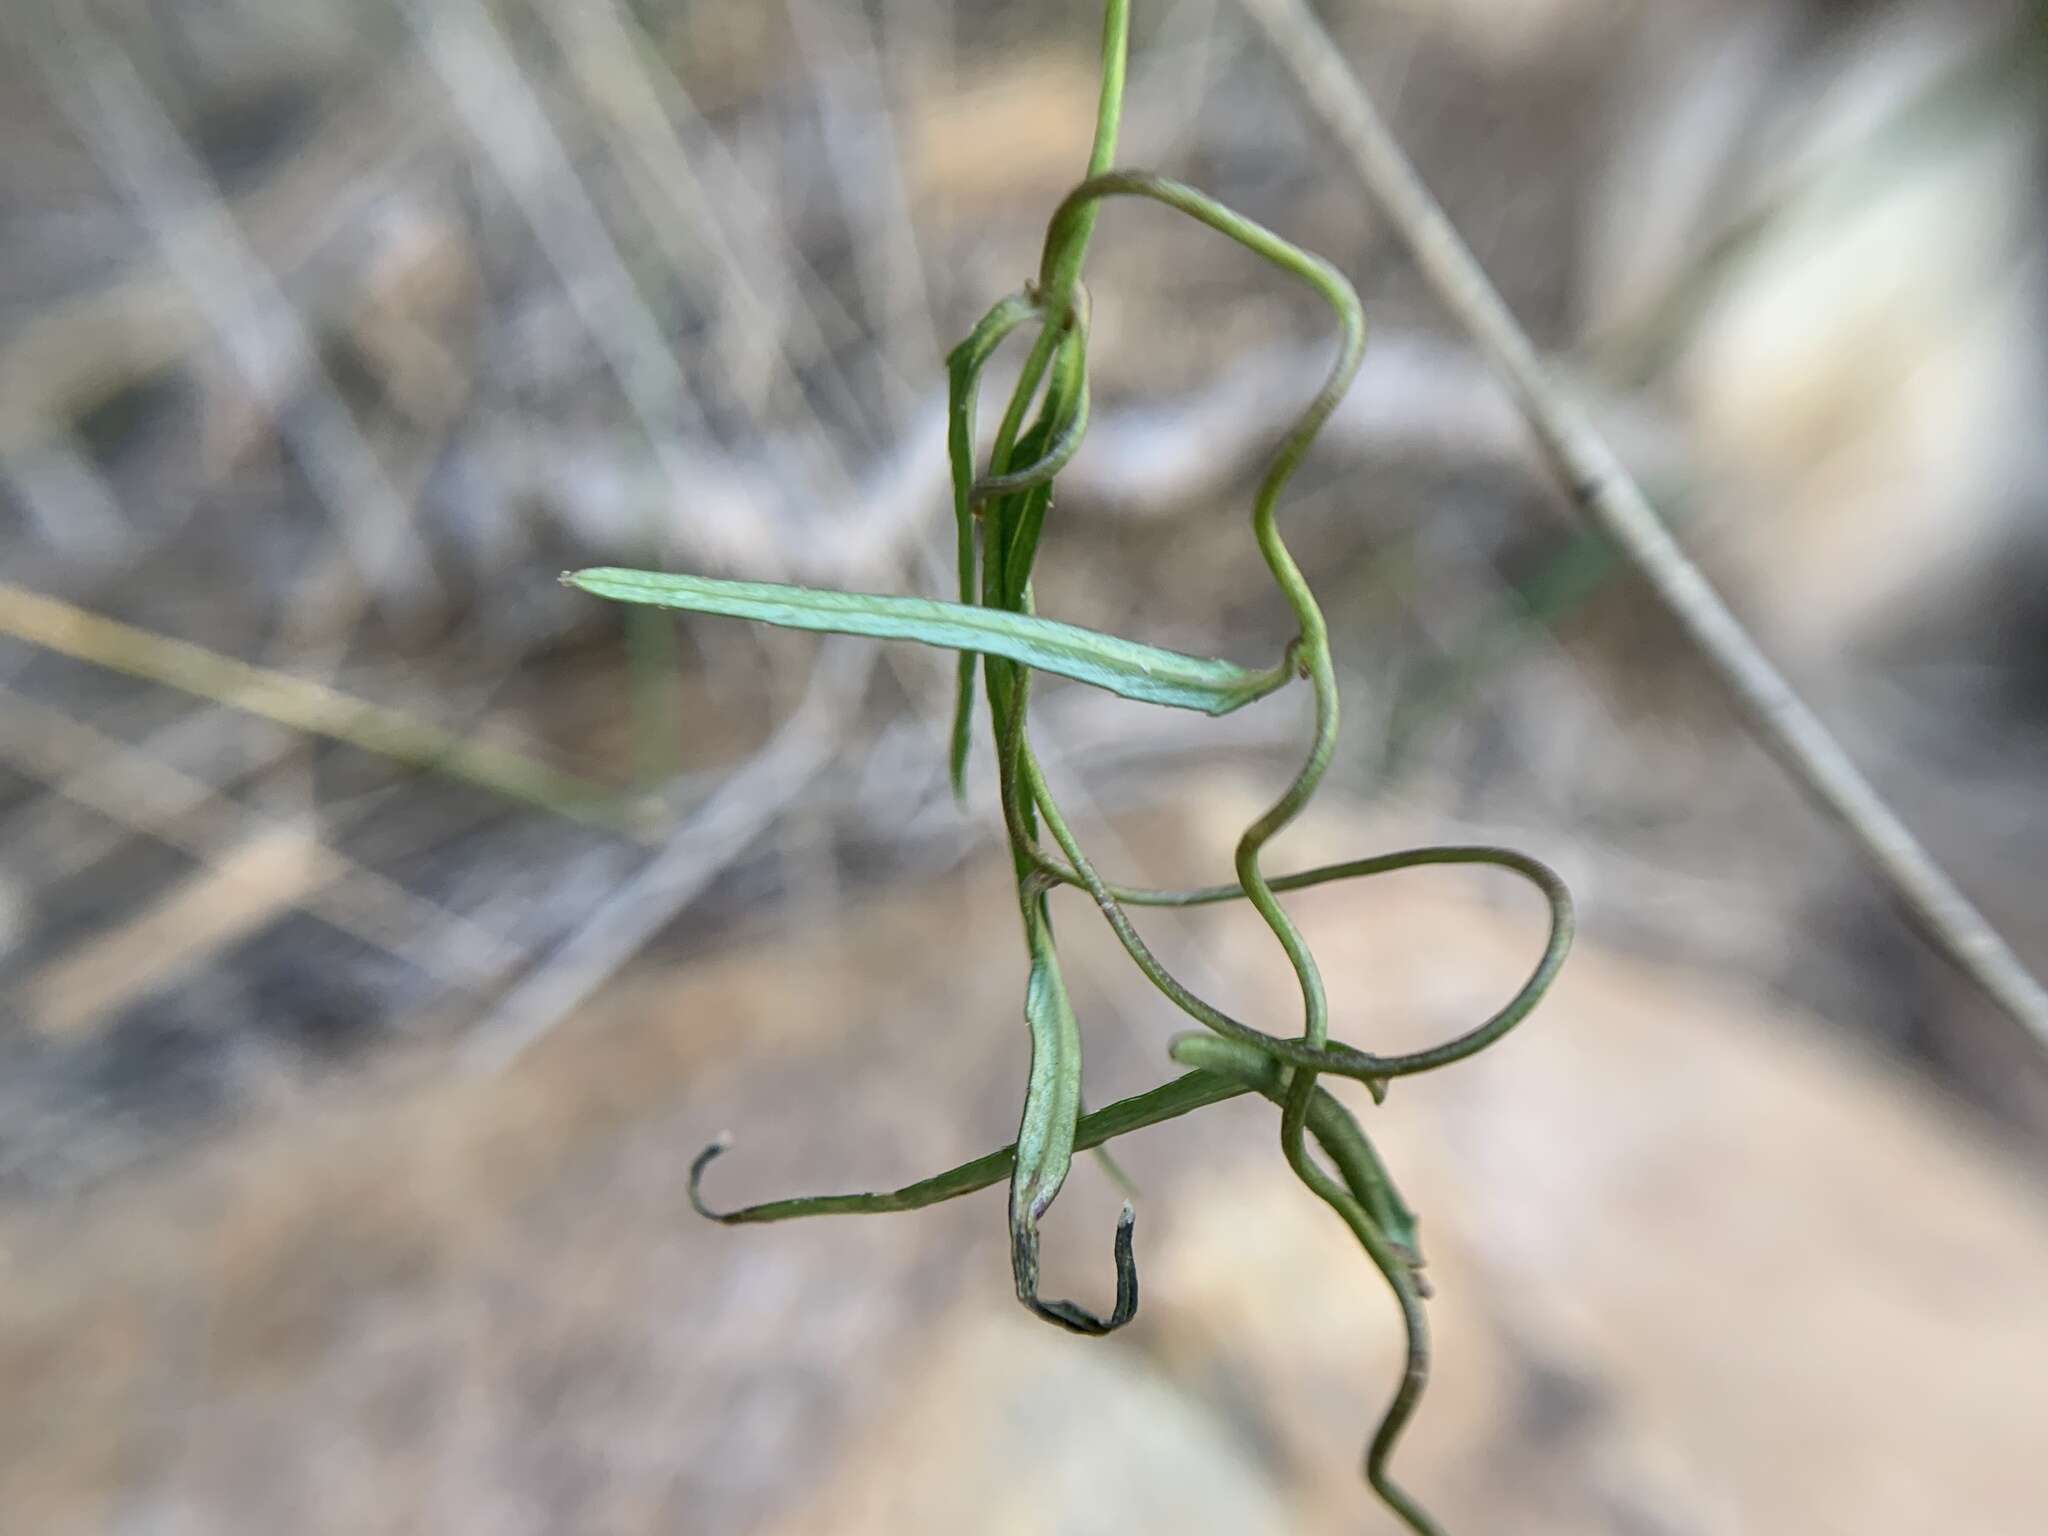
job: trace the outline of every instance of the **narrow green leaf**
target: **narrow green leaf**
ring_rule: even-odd
[[[720,1212],[703,1204],[699,1187],[704,1169],[728,1149],[723,1139],[705,1148],[691,1165],[688,1195],[698,1214],[727,1225],[773,1222],[814,1216],[893,1213],[920,1209],[982,1190],[1009,1179],[1015,1166],[1015,1142],[932,1177],[889,1191],[791,1197]],[[1196,1070],[1081,1117],[1077,1124],[1074,1145],[1076,1151],[1102,1148],[1111,1140],[1255,1090],[1249,1083]]]
[[[1221,716],[1281,687],[1293,674],[1287,665],[1256,672],[1224,660],[1194,657],[1036,616],[914,597],[855,593],[612,568],[595,568],[563,575],[564,583],[608,599],[753,620],[790,628],[902,640],[1003,658],[1098,687],[1131,699]]]
[[[978,596],[974,536],[974,449],[976,408],[980,374],[987,361],[1012,332],[1040,315],[1038,303],[1027,293],[1017,293],[998,302],[948,357],[948,449],[956,525],[959,601],[974,605]],[[949,777],[956,800],[964,800],[977,655],[964,649],[959,656],[949,754]]]

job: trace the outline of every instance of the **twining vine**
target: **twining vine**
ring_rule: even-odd
[[[1356,1118],[1317,1081],[1324,1074],[1361,1080],[1380,1102],[1391,1080],[1458,1062],[1498,1040],[1531,1011],[1551,983],[1571,942],[1574,916],[1565,886],[1543,863],[1507,849],[1480,846],[1413,849],[1271,877],[1260,864],[1265,845],[1299,814],[1321,784],[1338,739],[1338,689],[1325,620],[1277,525],[1279,495],[1356,373],[1366,348],[1363,307],[1337,269],[1189,187],[1144,171],[1113,169],[1128,50],[1129,0],[1107,0],[1100,104],[1087,178],[1053,212],[1037,279],[995,304],[949,357],[949,449],[958,544],[959,600],[950,602],[612,569],[572,572],[563,580],[599,596],[808,629],[914,641],[959,651],[958,691],[949,760],[955,792],[963,795],[977,680],[986,695],[1029,970],[1023,1008],[1033,1048],[1019,1131],[1013,1145],[898,1191],[794,1198],[717,1213],[700,1200],[701,1175],[724,1144],[707,1147],[690,1168],[690,1199],[700,1213],[726,1224],[917,1209],[1007,1180],[1013,1273],[1019,1301],[1040,1317],[1080,1333],[1105,1334],[1131,1320],[1138,1303],[1131,1206],[1126,1202],[1114,1237],[1115,1303],[1107,1318],[1039,1294],[1039,1224],[1064,1184],[1074,1152],[1250,1092],[1279,1105],[1281,1150],[1295,1175],[1345,1222],[1395,1295],[1407,1335],[1407,1368],[1365,1452],[1367,1481],[1413,1531],[1440,1529],[1390,1475],[1388,1461],[1427,1380],[1429,1347],[1417,1226]],[[1059,474],[1087,432],[1089,304],[1081,273],[1100,204],[1120,196],[1151,199],[1209,228],[1309,286],[1333,311],[1340,341],[1329,375],[1280,445],[1255,493],[1250,524],[1261,557],[1294,616],[1296,633],[1275,665],[1260,670],[1171,652],[1036,616],[1031,574]],[[1295,681],[1308,682],[1316,705],[1310,747],[1293,780],[1237,841],[1234,883],[1180,891],[1130,888],[1103,879],[1050,792],[1029,740],[1031,672],[1048,671],[1161,706],[1227,713]],[[1282,892],[1433,864],[1493,864],[1533,882],[1550,904],[1550,933],[1537,967],[1506,1007],[1461,1035],[1430,1049],[1386,1057],[1331,1041],[1325,986],[1310,947],[1278,898]],[[1064,985],[1049,910],[1058,886],[1085,889],[1139,969],[1165,997],[1208,1030],[1179,1036],[1168,1047],[1184,1076],[1084,1115],[1080,1029]],[[1291,963],[1302,1003],[1298,1032],[1279,1036],[1228,1015],[1174,977],[1138,933],[1130,908],[1200,906],[1242,898],[1253,904]],[[1037,331],[980,476],[974,470],[979,375],[1008,338],[1029,327]]]

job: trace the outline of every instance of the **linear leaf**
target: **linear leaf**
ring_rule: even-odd
[[[981,370],[1009,333],[1040,315],[1038,304],[1027,292],[1008,296],[991,309],[948,358],[948,448],[956,525],[959,602],[970,605],[978,601],[974,524],[974,452],[976,407]],[[958,659],[955,708],[949,746],[949,778],[956,800],[964,801],[978,654],[963,649]]]
[[[608,599],[753,620],[790,628],[893,639],[1005,658],[1141,701],[1223,715],[1282,686],[1293,674],[1287,665],[1257,672],[1224,660],[1189,656],[1037,616],[915,597],[856,593],[613,568],[596,568],[563,574],[564,583]]]
[[[703,1205],[698,1187],[704,1168],[728,1149],[723,1139],[706,1148],[692,1164],[689,1195],[700,1215],[727,1225],[773,1222],[813,1216],[902,1212],[924,1208],[985,1189],[1010,1178],[1015,1165],[1015,1142],[927,1179],[891,1191],[805,1196],[775,1200],[721,1212]],[[1196,1070],[1079,1118],[1073,1147],[1078,1151],[1100,1148],[1113,1139],[1256,1090],[1252,1083]]]

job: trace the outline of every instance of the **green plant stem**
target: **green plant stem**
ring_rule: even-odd
[[[1031,971],[1026,1012],[1032,1043],[1032,1060],[1011,1181],[1010,1218],[1014,1278],[1020,1300],[1040,1317],[1080,1331],[1105,1332],[1126,1322],[1135,1310],[1137,1291],[1129,1206],[1119,1221],[1116,1240],[1117,1304],[1109,1319],[1099,1319],[1068,1303],[1045,1303],[1037,1294],[1038,1219],[1057,1196],[1070,1165],[1079,1112],[1082,1071],[1080,1040],[1062,982],[1046,896],[1034,883],[1028,824],[1011,819],[1012,855]],[[1071,224],[1054,259],[1066,278],[1050,290],[1041,284],[1037,301],[1051,306],[1002,419],[989,463],[992,477],[1011,472],[1023,417],[1049,366],[1052,374],[1034,447],[1041,454],[1063,420],[1077,414],[1076,390],[1084,385],[1085,309],[1071,297],[1085,255],[1092,220]],[[1009,562],[1019,526],[1035,529],[1018,549],[1027,561],[1050,497],[1050,481],[997,497],[986,504],[982,530],[982,596],[984,604],[1022,614],[1029,611],[1028,564],[1013,570]],[[999,757],[999,792],[1006,807],[1017,804],[1013,757],[1003,744],[1023,740],[1030,674],[1010,661],[988,658],[982,665]],[[1101,91],[1090,171],[1112,161],[1120,122],[1128,45],[1128,0],[1109,0],[1105,13]]]
[[[1075,883],[1087,889],[1129,955],[1154,986],[1191,1017],[1224,1037],[1255,1046],[1287,1064],[1360,1080],[1370,1087],[1394,1078],[1435,1070],[1466,1058],[1495,1043],[1532,1012],[1560,970],[1575,933],[1575,917],[1569,892],[1557,874],[1539,861],[1505,848],[1455,848],[1427,849],[1305,872],[1283,888],[1295,889],[1357,874],[1375,874],[1433,863],[1486,863],[1523,875],[1545,895],[1550,907],[1550,927],[1543,953],[1530,977],[1502,1009],[1471,1029],[1433,1048],[1384,1057],[1332,1042],[1319,1048],[1267,1034],[1232,1016],[1188,989],[1158,960],[1125,913],[1121,896],[1099,876],[1048,796],[1040,802],[1048,826],[1074,866],[1070,869],[1040,868],[1042,881]],[[1148,892],[1152,905],[1196,904],[1173,898],[1186,893],[1208,900],[1236,899],[1236,887],[1211,887],[1195,893]],[[1034,760],[1026,758],[1026,771],[1034,788],[1043,782]]]
[[[1091,177],[1062,202],[1049,224],[1041,270],[1041,292],[1056,294],[1074,229],[1091,227],[1100,200],[1114,195],[1150,198],[1206,225],[1311,286],[1331,307],[1340,324],[1340,350],[1323,388],[1305,410],[1271,462],[1254,499],[1253,532],[1263,558],[1294,613],[1298,629],[1293,655],[1315,691],[1315,729],[1307,758],[1281,797],[1241,835],[1235,860],[1240,886],[1280,943],[1296,975],[1305,1008],[1301,1044],[1310,1051],[1320,1050],[1328,1040],[1327,998],[1320,971],[1305,940],[1263,877],[1259,862],[1263,847],[1300,812],[1324,777],[1337,738],[1339,702],[1326,622],[1277,525],[1278,496],[1356,373],[1364,354],[1364,312],[1351,285],[1333,267],[1184,184],[1144,173],[1112,172]],[[1282,1141],[1290,1162],[1299,1168],[1305,1164],[1304,1134],[1314,1082],[1313,1070],[1297,1072],[1282,1119]]]

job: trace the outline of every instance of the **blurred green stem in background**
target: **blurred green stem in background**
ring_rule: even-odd
[[[524,755],[446,730],[397,710],[343,694],[322,684],[94,614],[51,597],[0,582],[0,631],[45,649],[163,685],[315,735],[472,784],[501,796],[611,831],[645,837],[648,817],[613,790]]]

